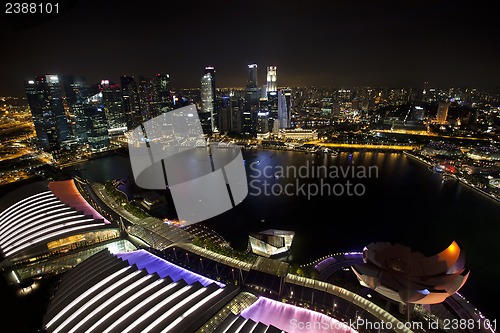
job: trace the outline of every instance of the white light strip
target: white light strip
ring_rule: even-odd
[[[257,326],[258,324],[258,322],[255,322],[253,326],[249,331],[249,332],[253,332]]]
[[[143,330],[147,332],[151,330],[161,323],[164,319],[168,318],[172,313],[188,302],[202,294],[207,292],[207,288],[201,288],[175,305],[173,306],[147,326],[147,327]]]
[[[4,229],[0,233],[1,236],[4,236],[12,232],[13,229],[18,228],[27,224],[37,218],[37,214],[45,216],[51,214],[54,208],[58,208],[66,205],[55,200],[54,201],[41,205],[38,209],[45,206],[50,206],[45,209],[41,214],[39,210],[27,215],[23,217],[19,216],[19,217],[13,220],[8,222],[4,227]]]
[[[169,331],[177,325],[192,313],[212,299],[224,291],[220,288],[206,297],[195,305],[185,312],[163,330],[161,333],[165,333]],[[180,303],[186,303],[187,299],[176,305],[177,308],[184,305]],[[170,310],[173,312],[175,307]]]
[[[67,206],[63,203],[59,201],[55,200],[52,201],[41,205],[37,206],[37,210],[26,216],[22,217],[23,223],[24,224],[28,221],[32,221],[32,220],[40,215],[47,215],[52,213],[54,209],[54,208],[65,207],[69,209],[71,208]],[[15,219],[11,221],[6,225],[4,230],[0,232],[0,235],[5,234],[9,229],[9,225],[17,225],[17,221],[22,218],[20,218],[16,217]]]
[[[55,218],[75,213],[75,211],[65,207],[58,210],[66,210],[65,212],[48,216],[37,221],[37,225],[36,225],[30,229],[30,225],[25,225],[27,226],[22,227],[9,235],[6,236],[6,238],[0,237],[0,243],[3,248],[7,246],[18,239],[45,227],[55,223],[55,221],[49,221],[49,223],[41,224],[39,223]],[[73,215],[74,218],[82,217],[83,216]]]
[[[32,205],[39,205],[42,203],[49,201],[58,201],[56,197],[51,194],[46,195],[46,196],[34,199],[33,201],[30,201],[20,207],[17,208],[9,214],[3,218],[0,224],[0,226],[1,226],[9,222],[12,222],[12,218],[16,219],[24,214],[28,213],[27,212],[31,212],[33,208]],[[33,207],[37,209],[38,206]],[[29,210],[25,211],[25,209]]]
[[[90,224],[71,228],[62,230],[45,236],[31,241],[24,245],[13,250],[8,252],[3,252],[6,257],[13,254],[18,252],[23,249],[30,246],[34,243],[41,242],[47,239],[66,233],[70,233],[81,229],[97,227],[105,225],[106,224],[101,223],[97,224]],[[86,220],[89,221],[94,221],[92,220]]]
[[[68,333],[73,333],[84,324],[91,319],[95,319],[94,316],[98,316],[102,315],[99,312],[103,310],[113,302],[123,296],[129,292],[134,288],[143,283],[152,277],[152,275],[146,275],[135,282],[131,284],[107,300],[92,311],[88,314],[73,327]],[[142,271],[138,271],[130,276],[134,276]]]
[[[245,319],[235,332],[239,332],[246,323],[248,320],[249,319]],[[266,332],[268,328],[269,330],[269,326],[266,330]]]
[[[112,291],[120,287],[125,283],[142,272],[138,270],[127,275],[116,282],[109,286],[101,292],[88,301],[83,305],[79,307],[79,309],[75,311],[64,321],[57,327],[51,333],[58,333],[66,326],[70,323],[82,313],[95,303],[99,301],[102,298],[108,295]]]
[[[111,280],[117,276],[128,270],[132,268],[132,266],[127,266],[117,271],[111,275],[102,280],[92,287],[83,293],[75,299],[69,304],[60,312],[49,321],[45,326],[45,328],[49,328],[56,321],[69,311],[75,306],[82,300],[89,295],[104,285],[105,285]]]
[[[157,286],[164,281],[163,279],[159,279],[134,294],[129,296],[124,302],[122,302],[110,311],[106,313],[103,317],[93,324],[86,332],[91,332],[94,330],[102,323],[114,314],[130,303],[138,298],[142,295],[147,292],[151,289]],[[153,275],[149,275],[147,276],[151,276]]]
[[[150,302],[161,296],[163,294],[174,287],[178,285],[177,281],[176,283],[171,283],[154,293],[138,304],[121,316],[121,317],[105,330],[101,333],[108,333],[112,331],[113,329],[131,316],[138,310],[144,307]]]
[[[239,317],[237,316],[235,316],[231,322],[232,323],[229,323],[225,330],[222,332],[220,333],[226,333],[229,329],[236,321]]]
[[[44,191],[46,192],[41,192],[37,194],[31,196],[21,200],[10,206],[0,214],[0,221],[5,217],[6,217],[9,212],[10,211],[23,203],[25,203],[24,202],[42,195],[51,194],[51,192],[49,191]]]
[[[134,328],[140,324],[147,319],[148,319],[163,306],[169,303],[191,289],[194,286],[190,285],[187,285],[181,289],[171,295],[151,308],[145,313],[136,320],[130,325],[124,329],[121,333],[127,333],[134,330]]]
[[[93,221],[93,219],[82,219],[78,216],[70,216],[55,220],[50,222],[47,226],[51,224],[57,224],[53,226],[37,232],[32,234],[28,232],[29,237],[20,240],[3,248],[6,252],[15,247],[35,238],[48,232],[60,229],[64,230],[66,227],[77,224],[80,224],[84,222]],[[69,220],[76,218],[80,218],[79,220],[70,222],[60,223]]]
[[[27,207],[23,208],[23,211],[15,212],[14,216],[10,218],[5,220],[5,224],[2,227],[0,234],[4,234],[14,226],[16,226],[18,221],[22,221],[38,214],[41,206],[53,206],[61,203],[56,198],[50,198],[44,200],[40,202],[34,202],[32,206]],[[24,209],[28,209],[25,212]],[[44,205],[41,204],[45,202]]]

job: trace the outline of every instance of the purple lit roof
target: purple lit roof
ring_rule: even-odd
[[[261,322],[267,325],[272,325],[280,329],[289,333],[301,333],[305,332],[312,333],[323,333],[327,332],[334,333],[352,333],[357,332],[349,326],[333,318],[318,312],[306,309],[289,304],[262,297],[260,297],[257,302],[253,303],[252,305],[241,312],[241,316],[247,319],[251,319],[257,322]],[[309,324],[309,327],[304,326]]]
[[[156,272],[162,278],[169,276],[172,280],[177,281],[183,279],[189,284],[191,284],[197,281],[206,286],[215,283],[221,287],[225,287],[225,284],[210,279],[201,275],[192,272],[167,261],[150,253],[145,250],[135,250],[137,251],[117,253],[116,256],[123,260],[127,260],[131,265],[136,264],[139,270],[145,268],[149,274]]]

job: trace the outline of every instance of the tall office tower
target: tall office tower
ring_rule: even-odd
[[[423,85],[422,96],[421,100],[424,102],[428,102],[429,98],[429,82],[427,81],[425,81]]]
[[[205,120],[205,122],[202,121],[202,127],[205,134],[212,133],[217,131],[217,125],[214,118],[215,98],[214,93],[213,95],[212,77],[210,73],[205,73],[201,79],[201,113],[205,116],[201,118]]]
[[[258,105],[260,98],[258,83],[257,76],[257,64],[249,64],[248,67],[248,78],[246,88],[246,94],[245,98],[246,102],[246,107],[247,111],[251,111],[251,109],[255,109]]]
[[[219,116],[222,105],[222,97],[217,94],[216,85],[216,72],[214,67],[212,66],[206,66],[204,74],[209,74],[211,75],[212,83],[212,92],[214,100],[214,101],[213,121],[217,130],[220,126],[220,121],[221,123],[220,116]]]
[[[287,128],[291,127],[292,100],[292,93],[291,89],[279,89],[278,92],[278,117],[280,124],[280,128]]]
[[[275,66],[268,66],[267,69],[267,92],[277,92],[277,67]]]
[[[143,121],[146,121],[153,118],[158,116],[160,113],[158,106],[159,106],[156,102],[158,99],[154,81],[153,79],[148,77],[140,76],[139,79],[139,85],[138,90],[139,94],[140,108],[141,114]]]
[[[258,70],[257,64],[252,64],[248,65],[248,73],[247,88],[257,88],[258,86],[258,75],[257,68]]]
[[[28,80],[25,84],[25,89],[37,136],[37,142],[39,147],[46,152],[51,153],[56,160],[59,156],[64,141],[70,139],[70,128],[68,118],[64,108],[61,86],[57,75],[47,75],[43,76],[37,76],[33,79]]]
[[[230,93],[231,114],[231,118],[230,131],[234,133],[242,133],[243,131],[242,117],[244,110],[245,101],[243,97],[233,92]]]
[[[211,75],[212,85],[212,93],[214,97],[214,101],[216,98],[216,83],[215,68],[212,66],[208,66],[204,68],[206,69],[205,70],[204,74],[209,74]]]
[[[94,105],[90,103],[84,106],[84,112],[86,121],[87,137],[87,141],[89,146],[92,151],[99,151],[107,148],[109,145],[108,122],[107,121],[106,114],[102,105]]]
[[[121,89],[119,84],[112,83],[108,80],[101,80],[101,83],[98,85],[100,93],[102,94],[102,101],[108,124],[108,133],[111,135],[116,135],[123,134],[127,129],[126,115],[123,109],[122,102],[122,94]]]
[[[171,97],[171,93],[170,76],[169,74],[157,74],[154,79],[154,87],[155,91],[153,103],[156,103],[156,108],[160,114],[162,113],[170,111],[173,109],[173,105]]]
[[[108,147],[110,142],[108,130],[108,121],[106,115],[103,97],[99,83],[88,87],[87,94],[88,98],[85,99],[83,103],[83,110],[86,132],[87,141],[89,148],[93,151],[100,151]]]
[[[219,128],[221,133],[227,133],[231,131],[231,112],[232,114],[231,105],[231,100],[230,96],[221,96],[221,101],[220,118],[219,116],[220,121]]]
[[[74,133],[75,137],[79,143],[83,144],[87,142],[87,132],[86,121],[84,111],[84,105],[89,93],[89,88],[84,78],[80,76],[66,75],[62,79],[66,101],[69,107],[70,117],[74,117]]]
[[[134,76],[121,76],[120,79],[122,98],[122,105],[128,131],[138,127],[142,122],[142,118],[140,110],[139,96],[136,82]]]
[[[440,124],[445,124],[447,120],[448,111],[449,107],[450,104],[445,102],[440,102],[438,105],[437,113],[436,118],[436,122]]]
[[[262,134],[268,133],[269,131],[269,112],[267,111],[259,111],[257,114],[256,129],[257,133]]]

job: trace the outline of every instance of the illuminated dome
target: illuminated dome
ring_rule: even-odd
[[[427,304],[436,304],[442,302],[461,288],[469,276],[469,270],[465,268],[465,255],[456,242],[452,242],[450,246],[439,254],[428,257],[419,252],[413,252],[411,248],[402,245],[385,242],[372,243],[363,250],[363,264],[357,264],[352,267],[361,284],[368,287],[393,300],[404,303]]]

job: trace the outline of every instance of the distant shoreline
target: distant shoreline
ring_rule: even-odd
[[[462,184],[467,186],[472,189],[484,195],[488,198],[498,203],[500,203],[500,198],[498,198],[487,192],[465,181],[459,177],[456,177],[456,180]],[[432,164],[422,159],[418,156],[406,151],[403,151],[403,154],[430,167],[432,167]]]

